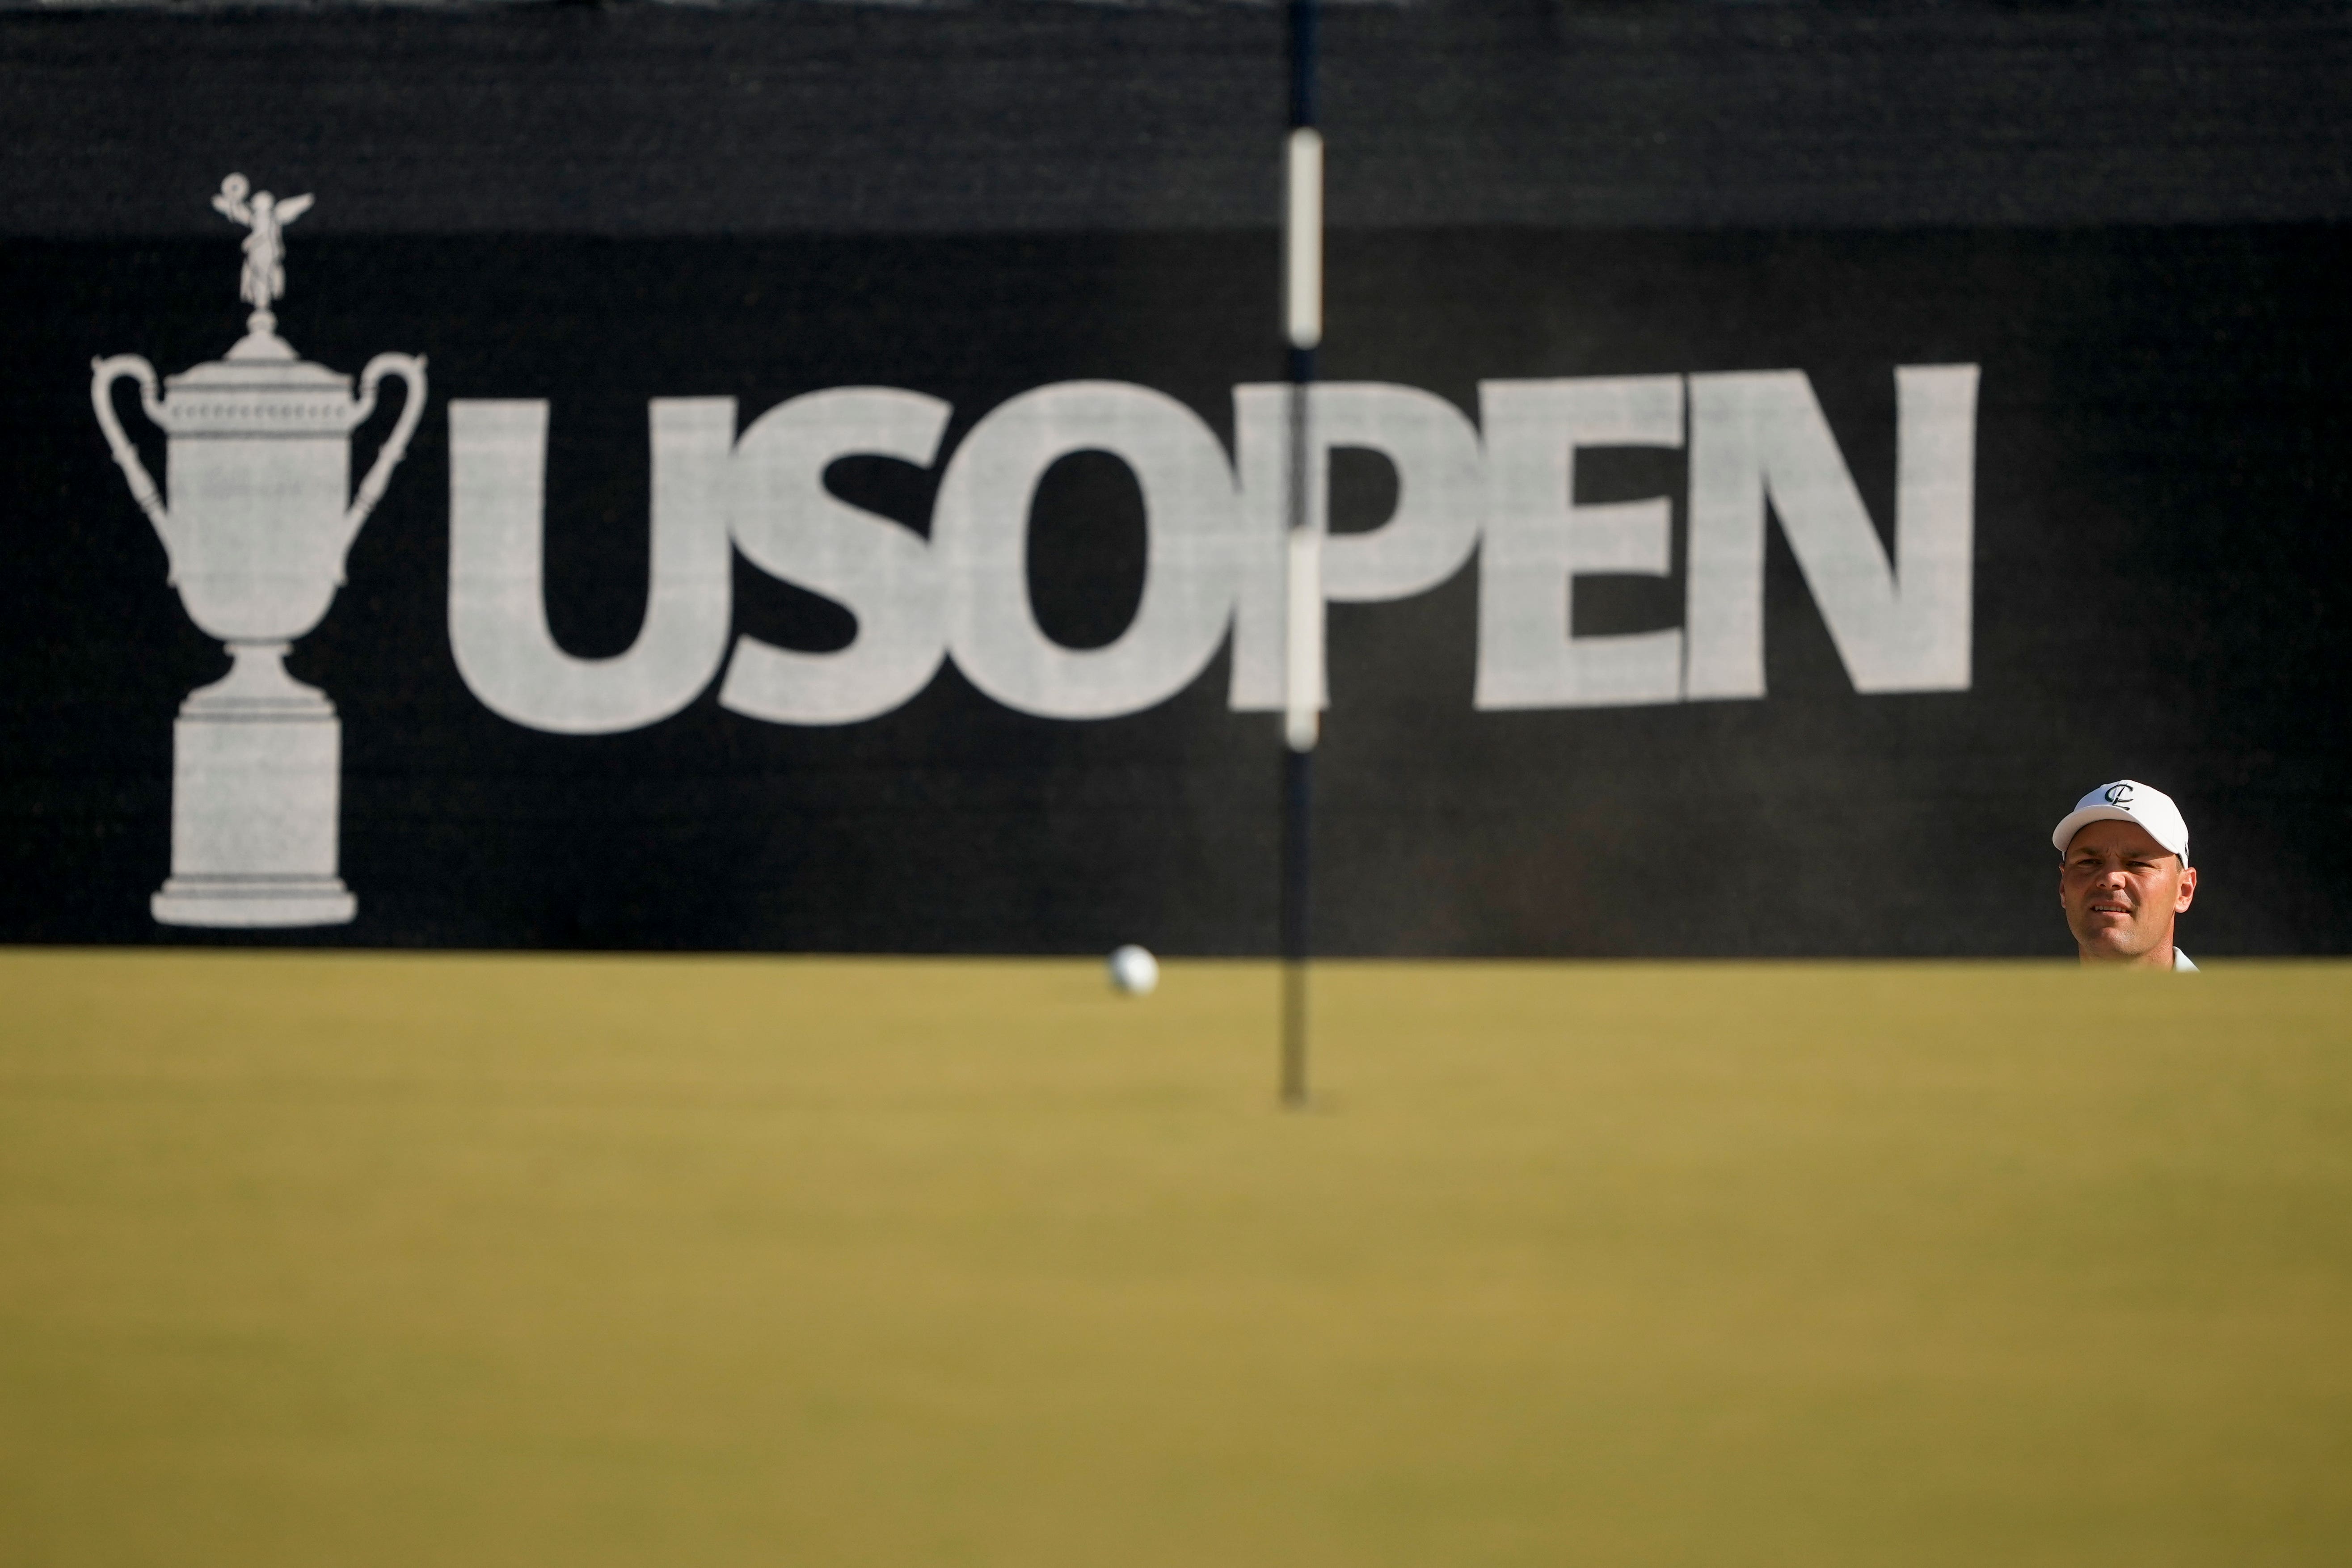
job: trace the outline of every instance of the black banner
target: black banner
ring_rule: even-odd
[[[345,21],[355,33],[20,26],[5,40],[58,101],[94,79],[127,94],[177,35],[250,74],[289,37],[387,39],[386,88],[349,114],[375,142],[298,141],[290,176],[210,120],[191,133],[217,169],[101,194],[73,217],[66,176],[171,141],[152,120],[110,151],[54,129],[66,164],[18,157],[9,175],[35,208],[0,245],[5,331],[0,941],[866,951],[1265,952],[1275,939],[1281,557],[1269,548],[1277,245],[1209,165],[1243,151],[1203,125],[1195,181],[1045,198],[1044,174],[1087,167],[1083,139],[1013,114],[996,205],[969,184],[935,231],[859,181],[906,154],[882,130],[800,128],[786,150],[839,146],[823,211],[730,226],[745,147],[711,164],[722,189],[651,196],[616,164],[570,173],[585,205],[525,202],[501,228],[495,148],[388,184],[383,171],[450,128],[384,129],[399,83],[517,47],[542,64],[661,44],[634,124],[741,125],[743,74],[790,51],[732,19]],[[1853,194],[1810,211],[1784,181],[1769,227],[1696,212],[1602,229],[1510,207],[1514,165],[1479,164],[1458,202],[1360,196],[1328,251],[1328,681],[1318,799],[1318,947],[1334,954],[2063,954],[2048,830],[2086,787],[2130,774],[2180,800],[2206,880],[2181,939],[2196,953],[2344,952],[2352,917],[2333,869],[2352,849],[2339,704],[2348,654],[2346,240],[2317,174],[2225,195],[2227,169],[2140,146],[2134,166],[2178,177],[2127,223],[2059,199],[2040,227],[1997,226],[1991,181],[1961,182],[1944,227]],[[1251,96],[1274,40],[1263,20],[895,18],[807,19],[809,93],[997,26],[1007,54],[908,134],[942,139],[1040,62],[1129,59],[1139,37],[1209,40],[1169,68]],[[1768,38],[1719,18],[1667,29],[1673,119]],[[1444,79],[1526,96],[1525,19],[1453,25]],[[1338,81],[1391,88],[1424,16],[1337,32]],[[530,157],[609,142],[588,82],[552,76]],[[1796,80],[1850,83],[1936,41],[1897,29]],[[2186,31],[2281,60],[2309,30]],[[488,90],[450,112],[509,126],[513,104]],[[1612,190],[1664,177],[1619,151]],[[259,186],[317,204],[256,217]],[[338,228],[339,176],[373,216]],[[657,146],[646,168],[677,177],[694,160]],[[256,327],[255,277],[286,279]],[[2047,54],[2043,23],[1999,35]],[[378,460],[414,403],[404,457]]]

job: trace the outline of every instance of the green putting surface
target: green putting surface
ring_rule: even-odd
[[[1153,998],[1115,998],[1090,963],[0,952],[0,1562],[19,1568],[110,1565],[2314,1565],[2352,1563],[2352,965],[2217,964],[2198,978],[2098,979],[2061,965],[1329,964],[1317,975],[1315,1110],[1276,1110],[1269,966],[1173,963]]]

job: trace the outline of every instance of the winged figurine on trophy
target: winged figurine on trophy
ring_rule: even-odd
[[[247,229],[239,296],[251,306],[247,334],[223,357],[159,381],[147,360],[129,353],[93,361],[92,406],[114,458],[163,543],[171,582],[197,627],[226,643],[233,665],[225,678],[189,695],[175,721],[171,874],[151,904],[160,923],[215,927],[311,926],[352,921],[357,902],[339,876],[340,720],[324,692],[291,679],[282,662],[292,643],[321,621],[341,583],[348,548],[383,493],[425,408],[424,358],[381,353],[363,367],[355,397],[349,375],[301,359],[278,333],[274,305],[286,290],[283,229],[311,207],[310,195],[278,200],[233,173],[212,204]],[[113,384],[124,377],[136,381],[144,415],[165,433],[168,500],[147,472],[114,410]],[[394,426],[354,496],[350,489],[351,433],[373,414],[385,377],[400,379],[406,389]]]
[[[242,247],[246,259],[240,279],[239,298],[257,308],[248,328],[258,332],[274,333],[275,317],[270,308],[285,292],[283,229],[310,209],[315,198],[310,194],[280,200],[266,190],[254,194],[243,174],[230,174],[211,201],[215,210],[249,229]]]

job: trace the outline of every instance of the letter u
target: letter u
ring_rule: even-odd
[[[549,405],[545,400],[453,400],[448,406],[450,493],[449,636],[457,668],[469,689],[488,708],[520,725],[559,733],[598,735],[645,727],[682,710],[710,683],[725,654],[731,616],[727,491],[737,408],[731,397],[651,401],[651,571],[645,618],[633,646],[618,657],[577,658],[558,647],[548,626],[543,593],[544,478]]]

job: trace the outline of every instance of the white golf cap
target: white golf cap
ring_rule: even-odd
[[[2105,784],[2086,794],[2053,831],[2053,844],[2063,857],[2075,835],[2089,823],[2104,820],[2131,821],[2143,828],[2164,848],[2179,856],[2184,867],[2189,861],[2189,832],[2185,820],[2170,795],[2136,780],[2125,779]]]

